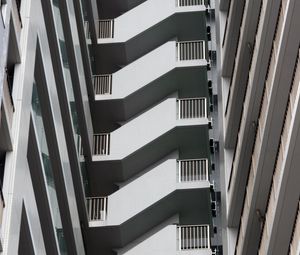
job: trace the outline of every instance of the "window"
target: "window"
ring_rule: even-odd
[[[57,240],[61,254],[66,254],[66,248],[64,236],[63,234],[61,218],[59,209],[57,196],[51,161],[49,154],[44,125],[44,122],[41,110],[41,105],[35,81],[33,85],[32,96],[32,117],[35,129],[36,137],[42,162],[42,167],[43,175],[45,180],[47,193],[51,212],[53,225],[55,230]]]

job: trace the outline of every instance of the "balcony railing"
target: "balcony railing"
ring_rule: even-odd
[[[178,233],[178,241],[179,245],[178,246],[179,250],[188,250],[205,249],[209,249],[210,247],[210,238],[209,225],[192,225],[188,226],[179,226],[177,227]]]
[[[112,38],[114,37],[114,20],[112,19],[108,19],[106,20],[98,20],[97,27],[97,34],[99,39]]]
[[[181,7],[186,6],[193,6],[202,5],[206,4],[204,2],[204,0],[177,0],[177,6]]]
[[[178,163],[179,182],[184,182],[203,181],[208,181],[209,179],[208,166],[208,160],[206,159],[193,159],[191,160],[179,160]]]
[[[94,75],[93,78],[93,83],[95,95],[101,95],[112,94],[112,75],[110,74],[106,74],[104,75]]]
[[[102,221],[106,220],[107,212],[107,197],[88,197],[87,200],[88,217],[89,221]]]
[[[179,119],[183,119],[200,118],[206,118],[207,116],[207,107],[206,98],[187,98],[183,99],[178,99],[178,115]]]
[[[177,60],[181,61],[190,60],[197,60],[206,59],[205,45],[205,41],[185,41],[183,42],[177,42]]]
[[[94,134],[93,154],[96,155],[109,155],[110,151],[110,134],[108,133],[104,133],[100,134]]]

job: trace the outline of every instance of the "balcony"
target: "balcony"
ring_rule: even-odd
[[[154,140],[158,137],[178,126],[183,126],[204,125],[208,124],[207,115],[207,105],[206,98],[182,99],[176,99],[171,96],[162,102],[132,120],[129,121],[118,129],[109,134],[110,133],[94,134],[94,144],[93,159],[94,161],[101,160],[113,160],[122,159],[140,148],[144,145]],[[155,125],[150,131],[147,127],[151,126],[150,121],[154,121],[151,123],[160,123],[160,125]],[[168,116],[165,116],[164,120],[161,119],[161,112],[168,113]],[[139,130],[148,130],[147,134],[142,134]],[[134,144],[130,137],[134,137]],[[124,141],[124,149],[122,146]]]
[[[115,249],[116,254],[121,255],[133,255],[137,254],[150,255],[156,254],[171,255],[183,255],[187,254],[198,255],[210,255],[214,254],[209,247],[210,239],[209,225],[179,225],[177,217],[172,217],[165,221],[158,226],[148,232],[137,240],[122,248]],[[180,243],[183,244],[187,244],[189,241],[191,244],[189,249],[180,249],[179,247]],[[186,232],[191,229],[191,233],[187,237]],[[195,248],[191,247],[194,242],[195,244]],[[180,235],[182,230],[182,236]],[[188,248],[188,246],[184,247]]]
[[[97,20],[95,28],[97,35],[97,44],[92,46],[93,48],[95,63],[95,73],[110,73],[115,72],[123,66],[127,65],[132,62],[160,46],[167,41],[173,38],[180,41],[197,40],[205,40],[207,37],[206,18],[205,14],[206,8],[202,1],[183,1],[167,0],[163,1],[155,0],[148,0],[135,8],[114,19]],[[90,35],[87,30],[89,26],[85,24],[86,30],[85,34]],[[200,26],[193,26],[196,22]],[[154,13],[157,15],[152,15]]]
[[[192,119],[207,118],[207,105],[206,98],[194,98],[190,99],[178,99],[177,101],[178,115],[178,119],[183,120]],[[93,145],[93,155],[97,155],[101,156],[110,155],[110,134],[108,133],[102,133],[100,134],[94,134]]]
[[[127,12],[115,19],[98,20],[96,28],[97,31],[98,43],[112,43],[123,42],[127,41],[150,28],[158,24],[164,20],[168,18],[177,13],[186,12],[204,12],[206,9],[206,7],[203,0],[180,0],[176,1],[172,0],[166,0],[163,2],[156,0],[149,0],[131,10]],[[133,24],[133,21],[137,21],[138,20],[140,21],[134,25],[136,26],[128,26],[128,24]],[[147,13],[156,13],[156,15],[151,15],[147,15]],[[160,6],[160,8],[156,7]]]
[[[200,40],[198,41],[191,41],[179,42],[171,41],[166,43],[144,56],[113,74],[102,74],[93,76],[93,82],[95,95],[95,99],[97,100],[118,99],[126,97],[162,76],[176,68],[203,66],[207,66],[206,48],[205,41]],[[128,85],[125,90],[123,83],[124,79],[128,76],[133,76],[133,74],[138,76],[131,83],[130,88]],[[152,64],[156,62],[156,66]],[[151,68],[151,74],[149,71]]]
[[[97,197],[87,198],[87,203],[89,219],[90,233],[94,238],[109,235],[114,235],[109,242],[117,242],[106,244],[106,245],[118,248],[124,247],[160,224],[162,220],[166,220],[172,215],[179,214],[182,222],[205,222],[210,223],[211,219],[211,207],[208,159],[191,159],[177,160],[177,153],[171,153],[165,158],[146,169],[139,176],[119,185],[119,189],[110,195],[105,197]],[[179,254],[186,254],[187,251],[194,252],[204,252],[199,254],[212,254],[206,252],[210,252],[209,233],[208,226],[180,226],[174,233],[174,251]],[[104,249],[105,244],[97,242],[99,249]],[[179,244],[176,245],[176,234],[179,239]],[[140,224],[140,228],[135,228],[136,224]],[[133,252],[136,248],[131,248]],[[180,238],[179,233],[182,233]]]
[[[181,93],[189,95],[197,95],[208,96],[207,73],[207,68],[208,62],[206,58],[207,52],[206,46],[204,41],[195,41],[179,42],[171,41],[166,43],[144,56],[112,74],[103,74],[93,76],[93,80],[95,95],[95,100],[92,106],[92,110],[95,128],[97,129],[97,123],[102,123],[106,120],[124,121],[130,118],[166,97],[171,93],[178,90]],[[124,81],[130,78],[130,84],[125,86]],[[189,86],[185,86],[188,82]],[[202,86],[198,86],[200,82]]]
[[[177,162],[177,160],[172,158],[164,161],[157,166],[151,167],[145,174],[123,186],[119,190],[107,197],[96,197],[87,199],[88,212],[90,221],[90,226],[106,226],[121,225],[142,212],[153,205],[162,201],[166,197],[187,189],[206,189],[205,193],[208,193],[210,187],[208,171],[208,161],[204,159],[202,160],[186,160]],[[201,201],[209,205],[210,201]],[[159,207],[163,207],[166,205],[158,204]],[[178,203],[175,203],[174,207],[178,207]],[[164,177],[160,176],[163,172]],[[140,192],[136,192],[138,189]]]
[[[134,118],[126,122],[120,127],[112,132],[95,134],[93,148],[93,160],[90,164],[89,169],[89,177],[91,188],[97,194],[106,194],[112,191],[112,185],[116,182],[122,182],[135,175],[144,168],[158,160],[164,155],[180,148],[184,151],[185,148],[193,155],[199,151],[206,151],[206,155],[209,155],[208,135],[209,123],[207,116],[207,102],[206,98],[183,99],[178,99],[172,95],[161,102]],[[106,173],[109,168],[109,174]]]

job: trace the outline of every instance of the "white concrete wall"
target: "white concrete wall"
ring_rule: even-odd
[[[123,68],[112,75],[112,95],[96,95],[94,100],[104,100],[119,99],[124,98],[129,95],[140,89],[169,72],[178,67],[207,66],[207,60],[199,60],[177,61],[177,52],[176,41],[170,41],[166,43],[128,65]]]
[[[95,99],[100,100],[123,98],[131,94],[141,88],[175,68],[176,64],[176,41],[170,41],[157,48],[139,59],[126,66],[117,72],[113,74],[112,83],[112,95],[97,95]]]
[[[140,242],[135,243],[131,248],[124,251],[118,251],[118,255],[154,255],[152,254],[159,255],[212,255],[212,251],[209,249],[202,249],[182,251],[178,250],[178,243],[177,226],[173,224],[169,224],[158,231],[153,233],[146,239]]]
[[[122,159],[141,148],[147,144],[155,140],[155,139],[171,130],[177,126],[196,125],[203,125],[208,124],[208,120],[205,118],[194,119],[178,120],[177,115],[177,99],[175,95],[173,95],[158,104],[125,124],[118,129],[111,133],[110,150],[110,155],[106,156],[101,156],[93,155],[93,161],[102,160],[113,160]]]
[[[39,216],[29,168],[27,161],[27,152],[31,104],[32,86],[34,78],[34,73],[37,39],[39,38],[44,67],[47,86],[49,93],[56,133],[59,141],[59,151],[62,161],[61,163],[64,170],[64,174],[68,196],[68,204],[72,211],[73,229],[77,247],[78,254],[84,254],[84,250],[75,196],[63,128],[62,123],[62,117],[59,105],[56,88],[48,42],[42,9],[41,1],[29,1],[22,1],[21,9],[22,25],[23,25],[20,37],[21,64],[17,64],[15,68],[14,87],[13,93],[15,108],[11,133],[14,142],[13,147],[13,151],[8,153],[6,159],[6,166],[4,180],[3,192],[6,206],[4,210],[3,221],[1,229],[1,234],[3,238],[3,254],[7,255],[18,254],[22,206],[23,201],[26,209],[27,217],[34,248],[36,254],[46,254]],[[5,19],[7,27],[9,20]],[[11,2],[8,0],[8,8]]]
[[[140,254],[147,255],[174,255],[176,254],[177,244],[177,226],[175,225],[168,225],[161,230],[155,233],[149,237],[149,238],[138,244],[126,252],[119,252],[118,255],[136,255]]]
[[[170,194],[176,190],[181,189],[190,189],[209,188],[210,184],[209,181],[199,181],[184,183],[178,183],[178,173],[177,154],[173,153],[166,158],[163,162],[151,168],[144,174],[130,182],[119,190],[108,197],[107,221],[90,222],[90,226],[97,226],[120,225],[152,205]]]
[[[205,6],[176,7],[176,0],[148,0],[127,12],[114,20],[114,39],[98,39],[98,43],[124,42],[143,32],[176,13],[185,12],[205,11]]]

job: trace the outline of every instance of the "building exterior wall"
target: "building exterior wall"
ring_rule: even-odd
[[[155,0],[125,2],[114,10],[110,8],[111,3],[106,2],[107,10],[103,9],[103,14],[97,15],[101,5],[98,1],[62,0],[31,0],[27,1],[7,0],[1,1],[4,26],[0,25],[0,36],[3,41],[0,45],[0,97],[3,101],[5,117],[1,116],[0,136],[0,158],[4,168],[3,187],[3,214],[0,231],[1,254],[154,254],[222,254],[220,207],[219,146],[217,97],[218,91],[216,76],[218,69],[216,58],[215,1],[168,1],[163,4]],[[115,38],[98,38],[101,30],[98,16],[109,16],[125,8],[126,12],[115,19]],[[97,93],[96,81],[100,75],[112,75],[112,95]],[[2,93],[7,77],[11,80],[9,94]],[[10,102],[9,112],[4,102]],[[88,23],[91,29],[84,30]]]
[[[296,14],[299,7],[298,1],[219,1],[218,33],[219,37],[219,64],[222,71],[219,73],[221,97],[222,101],[219,105],[222,112],[220,135],[222,141],[223,169],[222,209],[223,213],[223,241],[225,254],[289,254],[290,245],[295,235],[296,217],[299,200],[299,188],[292,184],[291,175],[294,181],[299,179],[298,175],[293,175],[293,165],[298,161],[290,153],[297,150],[294,143],[298,139],[291,134],[298,131],[297,112],[290,109],[296,109],[298,104],[296,92],[298,86],[297,73],[299,50],[299,32],[296,28],[300,21]]]

